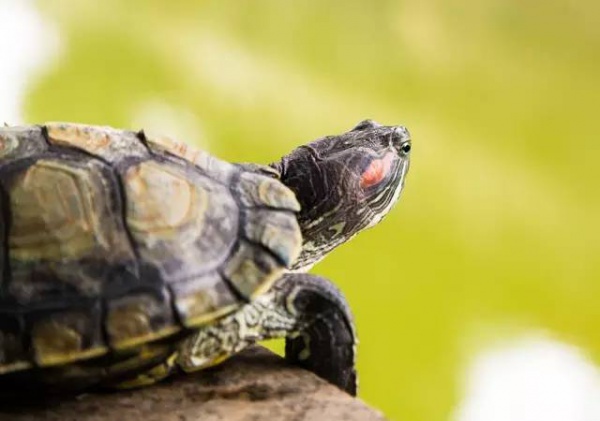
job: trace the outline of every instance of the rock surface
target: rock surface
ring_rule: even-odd
[[[156,385],[138,390],[82,396],[73,399],[50,403],[0,408],[0,421],[207,421],[310,420],[380,421],[385,420],[381,414],[309,372],[289,366],[279,357],[260,347],[253,347],[217,367],[190,375],[182,375]]]

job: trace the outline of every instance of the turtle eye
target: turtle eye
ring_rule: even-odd
[[[400,149],[403,153],[408,154],[411,150],[411,144],[407,142],[404,142],[400,147]]]

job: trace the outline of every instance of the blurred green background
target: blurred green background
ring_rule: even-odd
[[[598,364],[600,360],[599,246],[600,222],[598,113],[600,102],[600,2],[496,0],[342,1],[252,1],[46,0],[36,2],[44,20],[59,33],[60,46],[28,84],[23,115],[28,122],[64,120],[162,131],[201,146],[219,156],[234,161],[272,162],[299,144],[327,134],[343,132],[365,117],[410,128],[413,138],[412,164],[402,201],[382,224],[341,248],[313,270],[338,282],[347,296],[358,320],[361,397],[391,418],[401,420],[444,420],[450,418],[462,397],[465,370],[478,352],[506,339],[539,332],[576,347]]]

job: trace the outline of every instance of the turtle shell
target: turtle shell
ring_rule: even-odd
[[[149,138],[142,132],[123,131],[112,128],[51,122],[42,126],[0,128],[0,374],[36,367],[59,366],[137,347],[157,340],[170,340],[233,311],[265,290],[296,259],[302,243],[295,213],[300,208],[293,193],[276,179],[244,170],[239,166],[216,159],[208,153],[165,138]]]

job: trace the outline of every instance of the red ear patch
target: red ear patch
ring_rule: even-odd
[[[371,186],[375,185],[379,183],[386,177],[390,170],[393,159],[394,154],[392,152],[388,152],[383,158],[373,160],[367,168],[363,173],[361,177],[360,186],[363,188],[367,188]]]

